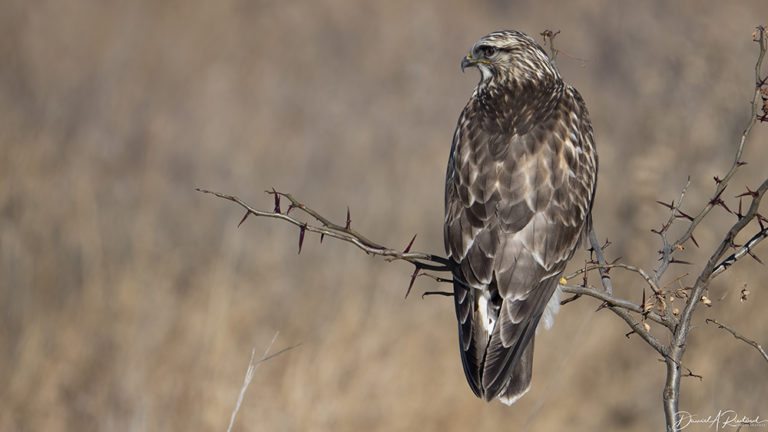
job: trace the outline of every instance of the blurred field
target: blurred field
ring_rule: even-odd
[[[560,70],[583,94],[592,114],[601,163],[595,214],[599,236],[611,238],[610,256],[653,269],[658,241],[648,230],[659,226],[668,213],[654,202],[676,198],[688,175],[692,176],[686,209],[698,209],[712,191],[712,176],[725,173],[748,113],[756,48],[750,37],[756,24],[768,24],[765,1],[542,2],[452,1],[359,3],[337,0],[283,2],[254,0],[133,2],[0,0],[0,383],[0,431],[225,430],[253,347],[260,353],[279,329],[275,350],[298,343],[302,346],[260,366],[248,391],[235,428],[242,431],[661,430],[664,364],[609,311],[593,312],[598,303],[584,298],[563,308],[553,329],[538,336],[533,391],[512,407],[476,400],[465,382],[458,353],[453,307],[449,298],[419,298],[421,291],[438,288],[432,280],[418,280],[413,296],[403,301],[411,268],[367,257],[350,245],[309,236],[297,256],[297,229],[254,217],[236,230],[241,213],[234,205],[193,191],[198,186],[233,193],[269,210],[272,201],[262,191],[272,186],[300,197],[320,211],[341,221],[350,206],[353,226],[380,242],[403,246],[417,232],[416,249],[442,253],[442,200],[445,165],[456,119],[478,78],[474,71],[461,75],[459,60],[479,37],[493,30],[512,27],[534,35],[547,28],[562,30]],[[767,268],[745,259],[712,285],[713,307],[698,312],[685,364],[704,379],[685,378],[681,409],[705,416],[730,408],[742,415],[768,417],[768,369],[755,350],[704,323],[704,317],[716,317],[766,345]],[[751,137],[744,157],[748,162],[727,193],[730,198],[766,176],[768,127],[762,126]],[[700,263],[734,219],[719,211],[695,234],[703,249],[686,251],[686,259]],[[618,292],[639,302],[642,281],[617,273]],[[738,301],[744,283],[753,291],[748,302]],[[670,269],[670,278],[699,267]],[[768,247],[761,245],[757,255],[768,259]],[[579,253],[572,266],[578,267],[587,254]]]

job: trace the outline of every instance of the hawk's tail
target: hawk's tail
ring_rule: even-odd
[[[532,375],[534,344],[534,337],[532,337],[514,368],[505,389],[498,395],[498,399],[506,405],[511,405],[527,393],[530,388]]]

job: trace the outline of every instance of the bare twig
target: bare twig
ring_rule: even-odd
[[[227,432],[230,432],[233,426],[237,414],[242,404],[245,392],[252,380],[255,370],[264,362],[279,355],[299,346],[301,344],[294,345],[283,349],[271,355],[267,355],[275,342],[280,332],[276,331],[270,343],[259,361],[254,362],[256,348],[253,348],[243,384],[240,391],[235,407],[233,410],[227,430]]]
[[[560,34],[560,30],[554,31],[547,29],[539,34],[543,37],[545,44],[548,40],[549,44],[549,48],[550,52],[549,57],[550,57],[550,61],[557,69],[557,64],[556,62],[557,56],[560,51],[554,47],[554,39]]]
[[[676,322],[653,311],[644,311],[642,306],[636,303],[610,295],[603,291],[587,287],[572,285],[561,285],[563,292],[578,295],[585,295],[603,301],[609,305],[618,308],[622,308],[635,313],[642,314],[653,321],[663,325],[673,331]]]
[[[643,338],[646,342],[660,354],[665,357],[667,349],[639,322],[632,317],[627,310],[617,305],[612,305],[605,299],[609,309],[625,321],[633,331]],[[589,240],[598,262],[601,281],[606,293],[612,296],[613,290],[612,282],[608,272],[608,266],[602,251],[602,247],[597,239],[593,224],[589,232]]]
[[[661,262],[653,277],[653,281],[657,286],[660,282],[661,278],[671,262],[672,262],[672,255],[674,250],[678,250],[683,246],[676,243],[675,245],[670,245],[666,234],[669,228],[680,215],[683,214],[680,209],[688,188],[690,185],[690,177],[688,177],[687,181],[681,192],[679,199],[668,206],[670,209],[670,216],[659,231],[655,231],[660,237],[662,241]]]
[[[768,363],[768,354],[762,346],[755,341],[744,336],[739,333],[729,326],[721,323],[716,320],[707,318],[705,321],[716,325],[721,329],[725,330],[732,334],[735,338],[740,340],[755,348]]]
[[[593,224],[588,234],[591,247],[595,255],[600,266],[599,271],[601,278],[601,282],[606,292],[612,295],[613,291],[612,281],[608,273],[607,263],[603,253],[603,249],[596,237],[594,226]]]
[[[548,44],[550,61],[555,68],[558,69],[557,62],[557,57],[561,54],[569,58],[577,61],[582,67],[586,64],[588,60],[574,56],[565,51],[554,46],[554,39],[560,34],[560,30],[555,31],[549,30],[545,30],[539,34],[543,37],[543,39],[545,44]]]
[[[598,264],[585,267],[587,272],[595,269],[602,270],[609,270],[615,268],[619,268],[636,273],[641,276],[656,295],[661,293],[660,289],[653,280],[642,268],[622,263],[614,263],[610,264]],[[567,280],[569,280],[576,276],[585,272],[585,268],[583,268],[563,277]],[[608,272],[605,272],[606,276],[609,280]]]
[[[440,291],[426,291],[421,295],[422,299],[427,296],[436,295],[450,297],[454,296],[454,292]]]

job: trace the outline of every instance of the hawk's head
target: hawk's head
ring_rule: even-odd
[[[549,81],[555,82],[560,81],[559,73],[541,47],[531,37],[516,31],[506,30],[491,33],[478,41],[462,61],[461,66],[463,71],[466,67],[477,67],[481,73],[481,87],[493,83],[505,84],[513,80],[519,85],[530,83],[540,84]]]

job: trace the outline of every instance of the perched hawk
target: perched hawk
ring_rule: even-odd
[[[557,70],[540,46],[531,37],[516,31],[498,31],[480,39],[461,63],[461,68],[476,67],[481,73],[480,81],[460,116],[453,139],[446,180],[444,237],[446,250],[454,265],[454,296],[463,369],[470,386],[476,395],[488,401],[495,397],[507,404],[513,403],[530,389],[534,340],[540,322],[549,328],[559,307],[558,284],[567,262],[572,256],[589,224],[597,173],[597,160],[590,121],[584,101],[576,90],[563,82]]]

